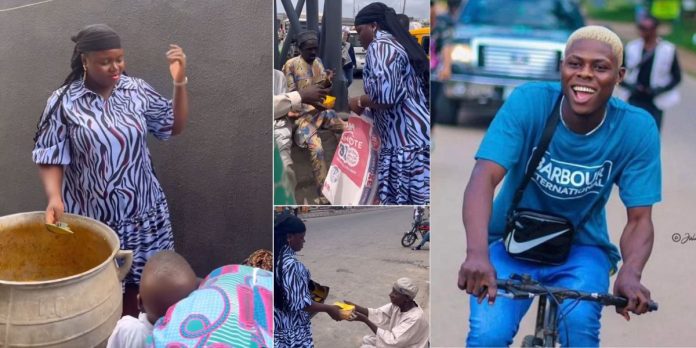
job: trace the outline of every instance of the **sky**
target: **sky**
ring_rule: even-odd
[[[406,2],[405,13],[410,17],[421,19],[429,18],[429,0],[379,0],[383,3],[395,9],[397,13],[401,13],[403,8],[404,1]],[[363,7],[375,1],[373,0],[342,0],[342,17],[346,18],[353,17],[353,8],[355,5],[355,14]],[[284,13],[284,9],[280,0],[276,0],[278,11]],[[319,13],[322,14],[323,10],[324,0],[319,0]],[[293,5],[297,4],[297,0],[291,0]]]

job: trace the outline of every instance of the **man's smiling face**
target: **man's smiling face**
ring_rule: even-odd
[[[566,49],[565,56],[561,66],[561,81],[565,97],[574,113],[578,115],[590,115],[600,111],[612,95],[615,85],[619,83],[624,75],[625,69],[620,67],[617,58],[613,52],[611,45],[597,40],[587,39],[579,39],[574,42]]]

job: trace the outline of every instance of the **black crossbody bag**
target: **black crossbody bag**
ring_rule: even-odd
[[[548,265],[561,265],[566,261],[570,251],[576,229],[570,221],[562,216],[550,214],[529,209],[518,209],[517,207],[521,200],[525,189],[536,169],[542,157],[545,153],[552,138],[560,117],[559,113],[561,101],[560,95],[551,113],[548,118],[540,141],[526,170],[525,176],[517,189],[506,218],[506,225],[504,241],[505,249],[512,258]],[[583,218],[578,228],[586,222],[597,203],[594,204]]]

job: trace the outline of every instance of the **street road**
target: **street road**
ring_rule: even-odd
[[[389,302],[388,295],[395,280],[401,277],[410,277],[416,281],[420,290],[415,301],[429,314],[429,261],[428,244],[422,251],[413,251],[400,245],[400,240],[404,232],[410,228],[413,212],[411,207],[399,207],[389,208],[377,207],[370,211],[330,217],[312,218],[306,220],[307,230],[304,249],[299,252],[299,258],[310,270],[312,279],[331,288],[326,304],[345,299],[366,307],[379,307]],[[370,329],[362,322],[336,322],[323,312],[312,318],[312,330],[316,347],[354,348],[359,346],[363,336],[371,333]]]
[[[348,90],[349,97],[354,97],[359,96],[365,93],[363,84],[362,75],[356,75]]]
[[[601,346],[692,346],[696,340],[694,325],[696,282],[696,240],[689,241],[687,233],[695,240],[692,215],[696,209],[696,180],[690,171],[696,169],[695,141],[696,79],[685,76],[681,85],[682,104],[667,111],[663,120],[662,141],[663,201],[652,209],[655,229],[655,239],[653,251],[642,277],[643,284],[650,289],[653,299],[659,303],[659,311],[638,317],[634,315],[628,323],[610,307],[603,310],[601,338]],[[461,218],[461,207],[463,192],[474,164],[473,156],[485,131],[485,124],[477,127],[462,128],[438,126],[434,131],[434,150],[432,154],[432,225],[437,232],[432,238],[437,257],[432,260],[432,295],[431,342],[433,347],[463,347],[468,330],[468,296],[456,287],[458,269],[465,256],[465,236]],[[615,190],[607,207],[608,223],[612,241],[617,245],[625,223],[625,211]],[[536,311],[535,302],[525,317],[514,344],[520,346],[522,336],[532,333]],[[679,237],[684,243],[671,241]]]

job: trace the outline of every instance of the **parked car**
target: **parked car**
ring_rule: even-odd
[[[471,117],[493,116],[515,87],[528,81],[539,80],[558,81],[560,77],[560,62],[563,56],[566,40],[573,31],[584,25],[577,0],[468,0],[450,37],[452,65],[451,79],[443,82],[444,102],[447,107],[438,107],[443,112],[438,112],[437,119],[445,123],[455,123]],[[438,99],[441,106],[443,98]]]

